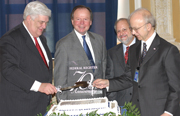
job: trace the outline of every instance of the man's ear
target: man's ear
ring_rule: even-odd
[[[32,20],[29,14],[26,18],[27,21],[31,21]]]
[[[149,22],[147,25],[147,29],[149,32],[152,28],[152,26]]]

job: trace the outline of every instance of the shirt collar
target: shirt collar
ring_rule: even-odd
[[[147,47],[146,45],[147,50],[147,52],[150,47],[156,35],[156,32],[154,32],[150,38],[146,41],[143,41],[142,39],[141,44],[141,49],[143,45],[143,43],[146,43]]]
[[[132,42],[131,42],[129,46],[130,46],[136,43],[136,39],[135,36]],[[124,44],[123,45],[123,50],[125,54],[126,50],[126,47],[129,47]]]
[[[24,20],[23,23],[22,21],[23,25],[29,34],[34,43],[35,43],[34,37],[33,37],[29,31],[24,23]],[[39,38],[38,36],[37,38]]]
[[[83,35],[78,32],[74,29],[74,30],[76,34],[79,39],[83,39],[82,38]],[[88,36],[89,37],[88,33],[86,32],[84,35],[87,37]]]

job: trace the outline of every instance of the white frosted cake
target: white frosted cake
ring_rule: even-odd
[[[97,110],[97,114],[102,115],[106,113],[113,112],[117,115],[120,115],[120,107],[119,109],[118,105],[116,101],[107,101],[109,100],[105,97],[101,98],[96,98],[84,99],[68,100],[62,100],[57,104],[59,105],[54,105],[50,110],[47,115],[48,116],[54,112],[57,114],[59,113],[62,114],[65,112],[68,115],[72,116],[76,115],[79,116],[81,114],[85,116],[86,114],[91,112]]]

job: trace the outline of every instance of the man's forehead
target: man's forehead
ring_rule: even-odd
[[[123,20],[120,21],[116,24],[119,25],[123,25],[124,26],[129,25],[127,21]]]
[[[49,17],[44,15],[40,15],[36,18],[40,21],[45,21],[45,22],[49,21]]]
[[[138,16],[133,16],[135,17],[131,17],[130,22],[130,24],[143,23],[144,21],[144,19],[142,17]]]

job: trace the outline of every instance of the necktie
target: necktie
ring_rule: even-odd
[[[142,63],[147,52],[147,50],[146,45],[147,47],[146,43],[143,43],[143,50],[141,59],[141,63]]]
[[[83,37],[82,35],[83,41],[83,46],[86,53],[88,57],[88,58],[90,61],[91,66],[95,66],[92,56],[92,55],[88,46],[85,39],[85,34]]]
[[[48,66],[46,60],[42,51],[39,45],[36,37],[34,37],[35,42],[36,46],[37,50],[38,48],[39,53],[41,56],[43,60],[47,67],[48,69]]]
[[[124,58],[125,60],[125,62],[127,65],[128,57],[129,46],[125,48],[127,49],[126,50]]]

